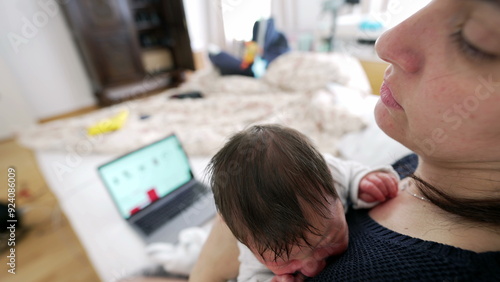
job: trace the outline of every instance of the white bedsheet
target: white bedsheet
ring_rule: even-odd
[[[355,96],[367,96],[370,91],[368,80],[358,60],[348,54],[334,53],[290,52],[281,56],[270,64],[264,76],[260,79],[241,76],[222,76],[212,68],[197,71],[180,87],[155,96],[116,105],[78,117],[60,120],[36,126],[19,133],[19,143],[34,150],[59,150],[68,153],[75,150],[78,154],[97,153],[107,154],[114,153],[123,153],[160,139],[173,132],[177,134],[188,154],[209,156],[214,154],[222,145],[227,137],[250,125],[258,123],[281,123],[299,130],[309,136],[322,151],[333,154],[337,153],[336,141],[346,133],[361,130],[364,126],[357,114],[351,114],[344,108],[335,104],[335,95],[348,92]],[[123,111],[127,111],[129,115],[122,127],[116,131],[89,137],[86,130],[99,122],[113,117]],[[205,95],[203,99],[168,100],[171,95],[190,90],[199,90]],[[336,83],[343,86],[333,93],[324,87],[329,83]]]

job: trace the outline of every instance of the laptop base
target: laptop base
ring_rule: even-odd
[[[133,226],[140,234],[145,242],[149,244],[157,242],[175,243],[179,240],[178,235],[182,230],[190,227],[199,226],[214,218],[216,214],[216,208],[214,202],[212,193],[207,193],[199,200],[166,223],[157,230],[148,236],[146,236],[137,226]]]

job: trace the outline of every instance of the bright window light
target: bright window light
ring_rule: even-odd
[[[269,18],[271,14],[271,0],[221,0],[221,5],[223,16],[224,25],[226,40],[230,41],[234,40],[241,41],[250,41],[252,38],[252,32],[254,23],[261,18]]]

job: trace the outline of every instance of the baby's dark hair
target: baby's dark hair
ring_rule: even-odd
[[[333,178],[323,157],[306,136],[296,130],[279,125],[270,124],[253,126],[234,135],[212,159],[208,168],[211,175],[211,184],[217,209],[236,238],[247,246],[251,244],[262,256],[265,251],[273,251],[276,260],[278,257],[289,258],[291,245],[310,245],[305,235],[309,232],[320,235],[318,230],[313,227],[306,215],[305,208],[328,219],[331,202],[338,199]]]

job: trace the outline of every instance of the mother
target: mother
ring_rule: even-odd
[[[329,265],[314,281],[381,280],[500,280],[500,0],[434,0],[426,7],[407,20],[381,36],[375,47],[380,57],[391,64],[386,73],[380,100],[375,109],[376,122],[384,132],[418,154],[420,163],[413,177],[403,182],[407,184],[406,192],[368,212],[354,210],[348,214],[350,233],[350,248],[341,256],[332,260]],[[237,252],[234,239],[222,223],[217,223],[190,279],[194,281],[219,281],[235,277],[237,272]]]
[[[375,109],[376,122],[384,132],[418,154],[419,164],[413,176],[407,182],[406,192],[365,214],[351,214],[349,220],[351,245],[346,253],[334,262],[312,281],[379,280],[500,281],[500,28],[500,0],[435,0],[418,13],[382,36],[377,42],[376,49],[380,57],[391,64],[386,72],[380,100]]]

